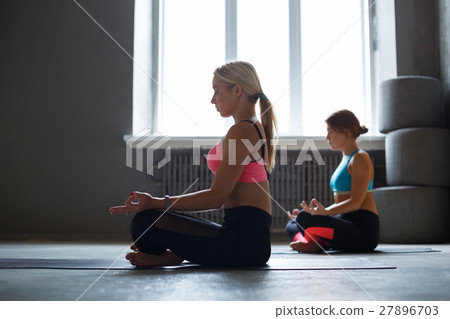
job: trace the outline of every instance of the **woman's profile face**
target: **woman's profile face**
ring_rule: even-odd
[[[326,139],[332,150],[338,150],[342,149],[345,145],[347,141],[347,138],[345,133],[334,129],[329,125],[327,125],[327,134]]]
[[[216,109],[222,117],[227,117],[232,116],[235,110],[236,104],[235,98],[232,92],[232,88],[230,88],[230,85],[218,80],[214,76],[213,81],[213,87],[214,93],[212,98],[211,103],[215,105]]]

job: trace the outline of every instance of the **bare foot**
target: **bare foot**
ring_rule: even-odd
[[[130,261],[131,264],[137,267],[153,267],[180,265],[184,260],[175,255],[172,251],[168,250],[162,255],[156,255],[144,253],[136,250],[136,251],[128,253],[125,258]]]
[[[318,246],[315,242],[310,242],[296,241],[290,243],[290,247],[294,250],[299,252],[300,253],[313,253],[322,251],[322,248]]]
[[[138,251],[137,247],[134,245],[136,244],[132,244],[130,247],[130,249],[134,251]]]

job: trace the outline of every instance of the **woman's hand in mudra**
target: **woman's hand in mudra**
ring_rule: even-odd
[[[298,209],[294,209],[291,214],[290,210],[289,212],[288,210],[287,213],[290,219],[296,219],[296,218],[300,211]]]
[[[124,205],[111,207],[109,210],[111,214],[126,213],[138,213],[146,210],[152,208],[152,203],[154,199],[151,195],[147,193],[137,192],[132,192],[130,196],[126,201]]]
[[[304,211],[312,215],[327,215],[328,212],[324,206],[318,201],[314,198],[315,199],[312,199],[309,206],[307,205],[305,201],[302,201],[301,206]]]

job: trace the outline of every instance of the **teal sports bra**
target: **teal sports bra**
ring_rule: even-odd
[[[340,165],[337,168],[334,172],[330,180],[330,186],[333,192],[344,194],[350,194],[351,188],[351,176],[348,172],[348,164],[351,159],[355,153],[359,151],[359,148],[349,155],[346,161],[341,161]],[[373,179],[371,179],[368,188],[368,192],[372,191],[373,185]]]

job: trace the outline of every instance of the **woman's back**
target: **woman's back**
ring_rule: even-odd
[[[244,206],[251,206],[259,208],[271,214],[270,192],[269,183],[266,169],[264,164],[265,160],[263,157],[267,152],[264,131],[260,127],[260,122],[245,121],[241,121],[234,126],[232,132],[224,138],[223,143],[218,144],[217,147],[221,146],[222,150],[215,160],[221,162],[225,157],[227,166],[238,166],[240,170],[240,174],[236,183],[230,194],[224,202],[224,208],[230,208]],[[239,154],[245,146],[243,153],[248,154],[250,147],[253,153],[245,156]],[[244,161],[248,161],[248,156],[252,162],[243,165]],[[223,175],[231,176],[232,173]],[[256,158],[256,150],[259,156]],[[209,164],[210,168],[215,165]],[[227,170],[230,167],[223,167]],[[246,178],[242,178],[244,174]]]

